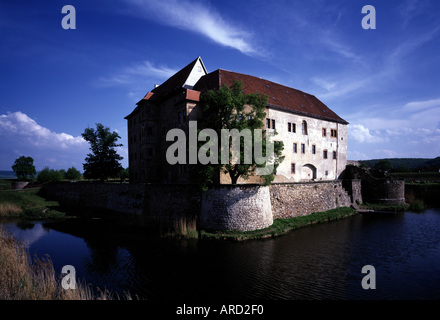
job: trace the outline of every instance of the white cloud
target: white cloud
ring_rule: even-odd
[[[365,143],[378,143],[387,141],[387,138],[378,136],[371,133],[369,129],[360,124],[350,124],[348,130],[349,137],[356,141],[356,142]]]
[[[0,115],[0,139],[2,142],[0,146],[0,169],[9,170],[15,159],[19,156],[24,155],[33,157],[35,161],[34,164],[38,170],[46,166],[56,169],[62,168],[66,169],[73,166],[81,170],[83,161],[88,151],[88,143],[80,136],[75,137],[66,133],[58,133],[51,130],[40,125],[34,120],[24,113],[19,111]]]
[[[87,143],[81,136],[75,137],[65,133],[56,133],[39,125],[32,119],[22,112],[17,112],[0,115],[0,136],[16,140],[25,140],[30,144],[36,146],[43,146],[49,148],[59,148],[64,149],[72,147],[83,147],[87,145]]]
[[[143,18],[158,20],[160,23],[200,34],[223,46],[234,48],[247,55],[256,55],[259,53],[252,44],[250,40],[253,34],[227,21],[213,8],[204,3],[200,3],[192,1],[176,0],[124,0],[127,3],[136,7],[132,13]]]
[[[367,160],[368,158],[368,157],[365,153],[355,150],[348,150],[347,153],[348,157],[346,158],[349,160]]]

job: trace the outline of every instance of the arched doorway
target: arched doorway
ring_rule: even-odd
[[[301,172],[302,173],[301,176],[302,180],[315,180],[317,176],[317,171],[316,167],[310,164],[307,164],[303,166]]]

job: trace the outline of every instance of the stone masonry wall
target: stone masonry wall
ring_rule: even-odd
[[[183,185],[117,184],[79,183],[55,183],[44,185],[41,192],[43,196],[56,200],[62,205],[74,208],[81,208],[105,210],[139,217],[135,221],[144,222],[142,218],[159,218],[166,220],[172,221],[178,218],[196,218],[200,210],[200,203],[201,195],[196,185]]]
[[[274,184],[270,186],[270,197],[273,215],[274,219],[281,218],[287,218],[306,215],[316,212],[326,211],[332,209],[351,205],[351,201],[350,197],[342,185],[342,180],[324,182],[285,184]]]
[[[143,210],[144,195],[145,193],[142,185],[116,184],[82,183],[52,183],[45,184],[41,190],[42,195],[50,199],[54,199],[62,205],[74,208],[82,208],[106,210],[130,214],[142,214]]]
[[[222,186],[214,187],[205,192],[202,197],[202,201],[200,217],[201,228],[208,230],[230,230],[247,231],[266,228],[273,224],[273,217],[270,202],[269,187],[254,185],[249,185],[227,186]]]
[[[351,201],[350,197],[342,186],[342,180],[333,181],[306,183],[286,183],[274,184],[268,187],[259,185],[223,185],[211,188],[203,194],[196,185],[146,184],[110,184],[88,183],[57,183],[45,185],[42,189],[43,196],[57,201],[62,205],[79,208],[106,210],[119,213],[125,214],[127,222],[147,225],[158,220],[165,223],[171,223],[181,218],[198,221],[198,228],[208,230],[232,230],[247,231],[265,228],[271,225],[274,219],[299,216],[350,205]]]

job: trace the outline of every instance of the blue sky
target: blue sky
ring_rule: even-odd
[[[89,145],[80,137],[85,128],[101,123],[119,132],[123,146],[118,152],[124,157],[123,166],[128,167],[126,117],[146,93],[200,55],[209,73],[220,68],[265,78],[315,95],[349,123],[348,146],[348,159],[352,160],[394,157],[434,158],[440,155],[440,3],[436,0],[397,0],[379,1],[363,0],[253,1],[125,0],[106,1],[102,0],[80,1],[46,0],[40,1],[0,0],[0,170],[10,170],[15,159],[22,155],[33,156],[37,170],[44,168],[65,169],[73,166],[81,170]],[[72,5],[76,10],[76,29],[66,30],[61,26],[63,5]],[[363,30],[361,23],[365,15],[361,12],[364,5],[373,5],[376,11],[376,29]]]

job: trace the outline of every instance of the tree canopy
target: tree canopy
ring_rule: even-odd
[[[71,180],[79,180],[81,178],[81,174],[76,168],[72,166],[72,167],[67,170],[64,176],[65,176],[66,179]]]
[[[262,94],[244,94],[242,88],[241,82],[235,81],[229,88],[224,85],[217,90],[209,90],[201,96],[201,104],[203,116],[202,127],[212,129],[216,131],[218,137],[222,137],[222,129],[227,129],[231,132],[236,129],[239,132],[250,131],[251,139],[250,138],[252,150],[246,150],[246,146],[249,149],[249,144],[246,144],[245,137],[240,137],[240,154],[233,154],[232,147],[229,151],[229,160],[226,164],[221,158],[221,147],[218,143],[219,152],[216,152],[219,158],[218,164],[209,164],[203,165],[201,172],[202,176],[206,183],[215,182],[215,177],[220,172],[230,175],[232,184],[236,184],[239,177],[246,179],[255,174],[256,169],[270,165],[275,169],[284,158],[280,156],[283,149],[283,142],[275,142],[274,149],[274,153],[271,155],[266,154],[266,130],[264,130],[264,120],[266,116],[266,109],[268,97]],[[256,144],[261,144],[262,150],[261,157],[269,161],[261,162],[253,151],[255,150]],[[266,184],[269,184],[274,179],[273,170],[263,176]],[[259,129],[262,134],[259,140],[255,135]],[[232,146],[234,142],[229,137]],[[251,159],[249,162],[249,155],[251,155]]]
[[[98,122],[96,125],[96,130],[92,128],[86,128],[82,136],[87,141],[90,143],[90,150],[93,152],[88,154],[83,165],[84,173],[84,177],[88,179],[98,179],[102,182],[111,176],[113,178],[118,176],[123,166],[118,162],[123,159],[116,151],[115,148],[123,145],[117,143],[117,140],[121,138],[117,132],[110,132],[110,128],[106,127]]]
[[[37,174],[37,181],[41,183],[54,182],[62,181],[64,179],[64,175],[63,170],[59,170],[49,169],[47,166]]]
[[[36,170],[34,164],[33,166],[34,158],[30,157],[21,156],[15,160],[14,164],[12,168],[16,175],[18,180],[33,180],[36,173]]]

